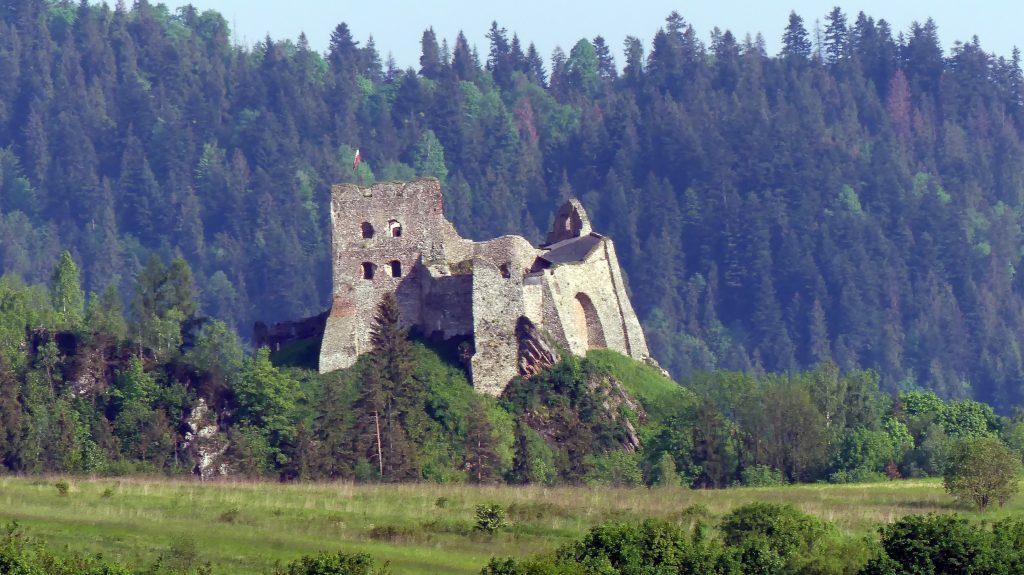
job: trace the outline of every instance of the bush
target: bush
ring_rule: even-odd
[[[1017,492],[1019,487],[1020,462],[1016,453],[996,438],[987,436],[966,439],[958,442],[954,445],[944,476],[944,485],[947,491],[959,501],[971,504],[982,510],[994,502],[1001,506]]]
[[[375,570],[375,563],[369,555],[363,554],[347,554],[339,552],[334,554],[322,553],[315,556],[305,556],[289,564],[285,569],[276,571],[274,575],[389,575],[390,571],[387,563]]]
[[[829,483],[838,484],[879,482],[884,481],[889,477],[885,473],[862,467],[853,469],[837,471],[830,475],[828,479]]]
[[[926,516],[908,516],[880,529],[882,552],[878,557],[871,559],[861,571],[861,575],[913,575],[927,573],[935,574],[974,573],[973,568],[983,563],[989,548],[985,532],[957,516],[930,514]]]
[[[696,573],[705,574],[736,573],[736,566],[730,555],[718,545],[700,537],[695,537],[689,529],[663,521],[647,520],[639,524],[621,523],[609,523],[592,528],[579,542],[564,547],[556,554],[561,570],[544,573],[585,573],[618,574],[662,573]]]
[[[67,496],[70,491],[70,484],[65,480],[58,480],[54,485],[58,492],[60,496]]]
[[[638,454],[617,450],[603,455],[587,456],[586,462],[590,468],[585,477],[585,482],[589,485],[631,487],[643,484],[643,477],[639,465],[639,458]]]
[[[496,531],[500,528],[506,525],[506,512],[504,508],[497,504],[482,504],[476,506],[475,513],[476,521],[474,530],[490,534]]]
[[[831,533],[832,527],[828,524],[802,512],[791,505],[758,502],[745,505],[737,508],[724,517],[720,526],[726,545],[741,548],[752,538],[763,538],[770,549],[784,559],[798,552],[811,548],[817,540]]]
[[[766,465],[754,465],[744,468],[741,472],[741,482],[744,486],[753,487],[766,487],[782,485],[786,483],[785,479],[782,472]]]
[[[662,487],[677,487],[681,485],[681,479],[677,471],[675,460],[671,454],[667,452],[663,452],[657,463],[651,470],[651,486]]]
[[[418,539],[421,534],[415,529],[409,527],[389,525],[384,525],[371,528],[368,533],[370,539],[393,542],[408,541]]]
[[[133,575],[133,572],[119,565],[106,563],[98,557],[82,557],[74,554],[57,556],[48,551],[44,545],[25,534],[17,523],[12,523],[0,532],[0,574],[9,575]]]

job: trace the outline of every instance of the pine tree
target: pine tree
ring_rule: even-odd
[[[411,436],[422,434],[421,422],[424,406],[424,390],[421,383],[412,377],[414,364],[411,345],[405,329],[401,327],[399,306],[394,294],[388,293],[381,298],[371,329],[371,350],[365,367],[362,372],[360,396],[355,405],[358,415],[356,430],[357,451],[370,461],[374,462],[382,479],[386,481],[399,481],[418,477],[419,469]]]
[[[830,64],[835,64],[847,57],[849,45],[848,40],[849,42],[846,16],[837,5],[826,17],[825,40],[825,54],[826,62]]]
[[[614,58],[605,40],[602,36],[596,36],[592,42],[598,62],[598,70],[600,77],[607,80],[617,78],[617,72]]]
[[[51,282],[51,295],[53,306],[58,315],[60,325],[66,329],[77,329],[82,326],[85,310],[85,297],[81,287],[81,282],[77,265],[68,251],[64,251],[59,262],[54,271]]]
[[[424,31],[421,42],[420,73],[423,77],[437,80],[441,76],[442,70],[442,63],[440,51],[435,33],[432,27]]]
[[[782,57],[789,60],[806,60],[810,58],[812,45],[802,19],[795,11],[791,11],[789,17],[789,21],[782,39],[783,45],[781,52]]]
[[[499,469],[500,461],[494,447],[494,438],[491,424],[487,416],[486,408],[479,399],[470,408],[467,414],[467,431],[464,443],[465,455],[465,466],[470,481],[476,483],[488,483],[496,480],[499,476]]]
[[[452,70],[456,79],[466,81],[471,81],[475,80],[478,74],[478,66],[473,57],[467,39],[461,30],[456,39],[455,45],[452,58]]]

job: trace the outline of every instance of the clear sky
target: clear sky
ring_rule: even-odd
[[[362,41],[372,34],[383,57],[391,52],[400,67],[418,66],[420,36],[425,28],[433,26],[439,37],[453,41],[460,28],[484,56],[487,50],[486,33],[492,20],[520,36],[525,46],[532,41],[546,59],[557,45],[567,51],[580,38],[602,35],[612,47],[619,48],[627,34],[639,37],[647,46],[666,15],[675,9],[696,28],[705,43],[713,26],[731,30],[740,39],[747,33],[763,33],[770,53],[776,53],[790,9],[803,16],[809,30],[835,5],[840,5],[852,21],[858,11],[889,21],[895,31],[906,30],[913,21],[934,17],[946,50],[957,40],[967,40],[977,34],[986,50],[1008,56],[1014,46],[1024,46],[1024,3],[1020,0],[873,0],[816,2],[807,0],[673,0],[404,0],[164,0],[172,8],[190,3],[200,9],[217,9],[233,25],[237,40],[249,45],[269,34],[276,39],[295,38],[304,30],[313,48],[325,51],[331,30],[340,22],[347,22],[356,38]],[[615,50],[621,67],[621,50]]]

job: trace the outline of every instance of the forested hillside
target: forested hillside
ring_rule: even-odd
[[[784,37],[781,54],[767,54],[761,37],[740,39],[722,30],[695,30],[677,13],[651,25],[651,38],[627,38],[624,62],[616,62],[603,38],[570,39],[549,58],[496,24],[479,52],[462,38],[443,40],[426,30],[418,68],[399,70],[367,36],[337,24],[327,54],[313,52],[304,39],[266,39],[251,48],[234,46],[223,16],[187,8],[174,13],[141,0],[129,8],[51,0],[0,1],[0,272],[46,284],[63,248],[82,266],[85,289],[102,294],[110,285],[127,297],[149,255],[188,260],[200,291],[201,311],[247,334],[252,321],[295,318],[320,312],[329,300],[327,198],[331,182],[351,181],[353,149],[362,150],[364,181],[428,174],[443,179],[447,212],[463,234],[476,238],[516,232],[538,240],[556,204],[570,194],[582,198],[598,229],[614,238],[654,354],[675,374],[708,369],[785,371],[833,359],[842,369],[875,368],[885,389],[917,385],[951,396],[973,396],[1006,407],[1024,400],[1021,347],[1024,342],[1024,286],[1016,273],[1024,253],[1019,220],[1024,207],[1023,82],[1019,58],[988,54],[975,38],[944,53],[931,20],[900,32],[881,19],[832,11],[825,16],[818,44],[796,14],[767,33]]]

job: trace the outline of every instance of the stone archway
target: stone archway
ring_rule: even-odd
[[[576,294],[574,301],[576,327],[583,344],[585,350],[607,347],[602,324],[596,309],[590,297],[581,292]]]

